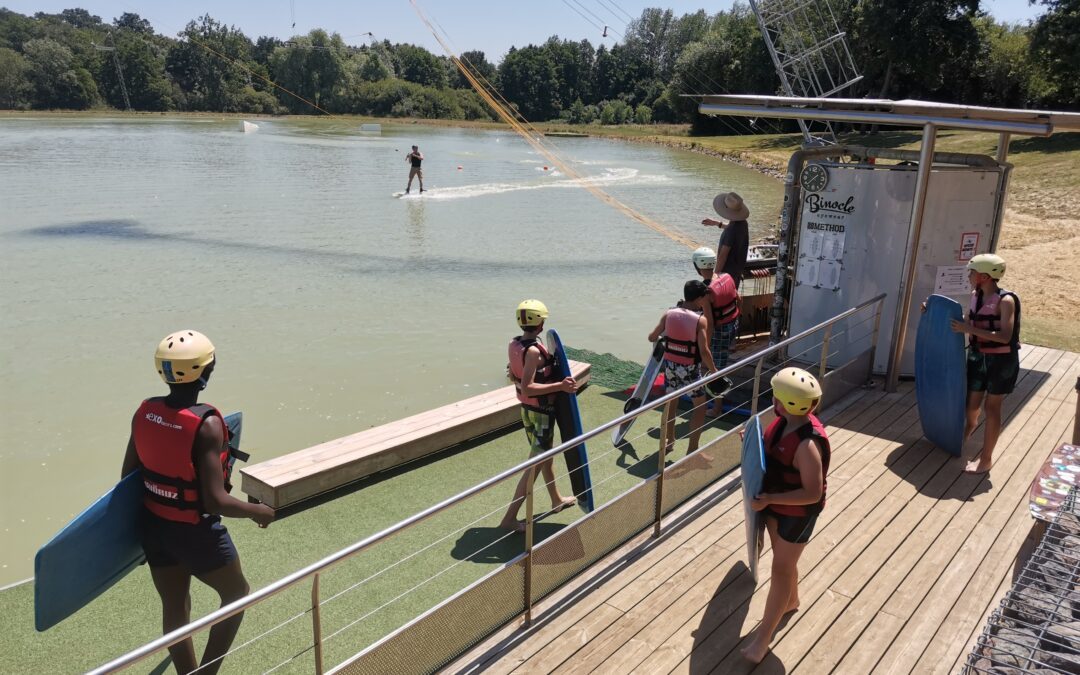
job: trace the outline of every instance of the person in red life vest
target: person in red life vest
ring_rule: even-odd
[[[228,495],[226,483],[230,458],[228,431],[220,412],[212,406],[198,403],[199,394],[205,387],[216,363],[214,347],[206,335],[186,329],[169,335],[159,344],[155,356],[156,369],[170,390],[168,395],[144,400],[134,415],[121,476],[140,470],[145,488],[144,500],[143,545],[153,582],[163,604],[163,629],[166,634],[190,622],[190,584],[193,576],[219,593],[222,606],[246,596],[249,590],[234,543],[221,521],[222,517],[249,518],[265,529],[274,518],[274,511],[266,505],[244,502]],[[210,631],[200,667],[190,638],[168,648],[178,673],[216,673],[237,632],[243,613],[216,624]]]
[[[737,285],[729,274],[725,273],[714,274],[716,255],[712,248],[702,247],[694,251],[692,258],[694,266],[708,288],[708,297],[706,317],[709,326],[708,333],[711,339],[711,352],[716,369],[721,370],[727,366],[731,352],[739,334],[740,300]],[[722,409],[722,393],[733,385],[729,377],[721,377],[709,387],[708,393],[714,397],[707,407],[706,416],[711,417],[720,416]]]
[[[530,299],[519,303],[517,310],[517,322],[523,333],[510,341],[508,348],[508,376],[515,386],[518,400],[521,404],[521,418],[530,447],[529,458],[553,448],[555,421],[554,396],[561,392],[573,394],[578,389],[574,378],[555,379],[552,358],[540,338],[545,322],[549,315],[547,307],[538,300]],[[518,483],[513,499],[499,526],[505,529],[524,532],[525,524],[516,518],[526,495],[529,472],[524,472]],[[563,497],[556,485],[552,458],[539,465],[550,497],[553,511],[558,512],[577,503],[576,497]]]
[[[708,310],[708,289],[701,280],[691,280],[684,284],[683,301],[679,306],[666,311],[648,337],[650,343],[656,342],[663,334],[665,347],[661,368],[665,378],[665,392],[670,393],[694,383],[705,376],[701,367],[709,374],[717,372],[709,346],[708,323],[705,314]],[[704,386],[693,389],[690,393],[692,404],[689,439],[687,454],[696,452],[705,421],[706,392]],[[661,443],[666,437],[668,444],[665,453],[673,452],[675,424],[679,402],[676,398],[667,404],[663,413],[666,427]]]
[[[799,605],[797,562],[810,538],[818,515],[825,505],[830,446],[825,429],[814,414],[822,395],[818,382],[809,372],[798,368],[786,367],[771,379],[776,417],[764,433],[766,469],[762,492],[752,502],[752,509],[764,513],[773,553],[770,585],[762,620],[747,646],[740,652],[751,663],[759,663],[766,655],[774,632],[783,616],[798,609]]]
[[[1019,372],[1020,300],[1015,293],[1001,289],[997,283],[1005,275],[1006,262],[996,254],[981,254],[973,257],[967,265],[972,290],[967,321],[952,321],[952,330],[970,335],[967,359],[967,390],[965,440],[973,434],[982,408],[986,416],[983,444],[979,454],[965,466],[965,473],[988,473],[993,463],[993,452],[1000,434],[1002,423],[1002,406],[1005,396],[1014,390]]]

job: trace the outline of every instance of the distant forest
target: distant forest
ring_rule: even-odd
[[[124,87],[132,109],[140,111],[202,111],[265,114],[321,114],[313,106],[285,92],[292,92],[330,113],[396,117],[484,120],[495,116],[448,59],[419,46],[386,41],[348,46],[338,34],[319,29],[287,41],[264,36],[254,40],[208,15],[192,20],[176,38],[157,34],[147,20],[128,12],[108,23],[80,8],[29,17],[0,7],[0,109],[125,109]],[[696,132],[723,133],[730,129],[695,113],[695,104],[681,95],[719,92],[776,94],[780,87],[754,14],[745,4],[710,15],[705,10],[679,16],[660,8],[647,9],[628,25],[617,45],[609,46],[552,37],[542,44],[512,48],[497,65],[481,51],[469,51],[460,55],[530,121],[562,120],[570,124],[605,123],[691,122]],[[1000,24],[979,8],[979,0],[832,0],[832,5],[864,79],[844,95],[895,98],[919,98],[976,105],[1080,110],[1080,0],[1037,0],[1044,12],[1030,25]]]

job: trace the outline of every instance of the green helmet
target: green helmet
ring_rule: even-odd
[[[999,280],[1004,276],[1006,269],[1006,264],[1005,260],[996,254],[987,253],[974,256],[967,264],[967,269],[986,274],[995,280]]]

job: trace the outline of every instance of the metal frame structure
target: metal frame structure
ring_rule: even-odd
[[[112,46],[99,45],[93,42],[92,44],[97,51],[111,52],[113,63],[117,73],[126,112],[131,112],[132,108],[126,86],[124,74],[117,54],[113,32],[110,30],[107,34],[108,39]]]
[[[858,72],[846,41],[846,33],[840,29],[828,0],[750,0],[750,5],[757,17],[764,40],[780,80],[783,92],[789,96],[814,97],[825,98],[844,91],[863,78]],[[798,122],[806,143],[836,143],[830,120],[818,121],[819,129],[812,128],[813,122],[799,118]]]
[[[304,581],[311,583],[312,648],[315,673],[324,673],[320,591],[320,576],[338,564],[379,543],[525,471],[535,472],[540,464],[623,423],[666,404],[699,387],[748,367],[756,368],[751,414],[758,414],[758,396],[765,363],[793,343],[822,332],[823,336],[819,374],[826,375],[829,339],[837,325],[873,307],[873,316],[860,323],[872,323],[866,334],[868,344],[865,352],[845,363],[832,365],[826,381],[844,384],[824,388],[822,408],[870,378],[877,341],[884,293],[775,345],[747,357],[707,377],[661,397],[486,480],[354,544],[332,554],[211,613],[90,671],[91,675],[117,672],[265,601]],[[503,601],[507,587],[515,591],[517,615],[522,616],[526,625],[532,621],[532,604],[566,580],[551,577],[550,551],[557,549],[556,536],[534,546],[533,481],[526,482],[526,547],[523,553],[332,670],[336,673],[373,672],[402,672],[402,666],[391,670],[376,665],[407,657],[410,670],[423,669],[414,650],[407,648],[412,635],[438,629],[440,618],[462,612],[461,603],[471,593],[480,597],[480,610],[491,616],[468,615],[473,629],[487,621],[496,628],[507,620],[482,601],[495,585]],[[626,541],[610,531],[620,527],[632,537],[635,525],[627,521],[625,515],[632,512],[646,530],[651,526],[655,537],[661,536],[663,515],[696,492],[730,474],[726,469],[720,476],[698,479],[702,484],[686,482],[687,463],[699,457],[699,451],[667,467],[661,454],[656,473],[561,531],[567,535],[594,542],[606,534],[616,544]],[[714,442],[740,442],[734,428]],[[740,479],[735,476],[726,490],[738,489]],[[454,652],[454,644],[438,646],[445,653]],[[595,530],[579,536],[576,528]],[[534,555],[546,564],[532,565]],[[665,479],[672,482],[670,490],[664,491]],[[452,638],[465,642],[469,638],[456,635]],[[609,549],[591,552],[603,556]]]
[[[918,165],[917,186],[910,221],[901,295],[894,327],[886,386],[887,391],[895,391],[899,378],[899,364],[903,353],[918,252],[914,246],[921,234],[928,182],[933,163],[937,132],[941,129],[962,129],[999,134],[996,161],[1004,163],[1008,155],[1008,145],[1013,134],[1047,137],[1059,130],[1080,130],[1080,113],[967,106],[914,100],[862,99],[841,99],[747,95],[710,95],[702,97],[698,109],[701,114],[849,122],[921,128],[922,138]],[[788,198],[800,189],[798,170],[792,173],[791,164],[785,178],[786,190],[781,222],[782,229],[797,222],[798,198]],[[777,296],[785,292],[784,276],[778,267],[777,280]],[[836,148],[806,148],[800,153],[817,152],[837,154]],[[1004,208],[1006,194],[999,198],[997,231]],[[781,251],[780,265],[790,264]]]

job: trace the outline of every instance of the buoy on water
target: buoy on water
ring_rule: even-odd
[[[549,167],[548,166],[544,166],[543,169],[544,171],[548,171],[549,169]]]
[[[463,168],[461,165],[458,165],[456,169],[460,171],[464,169]]]

